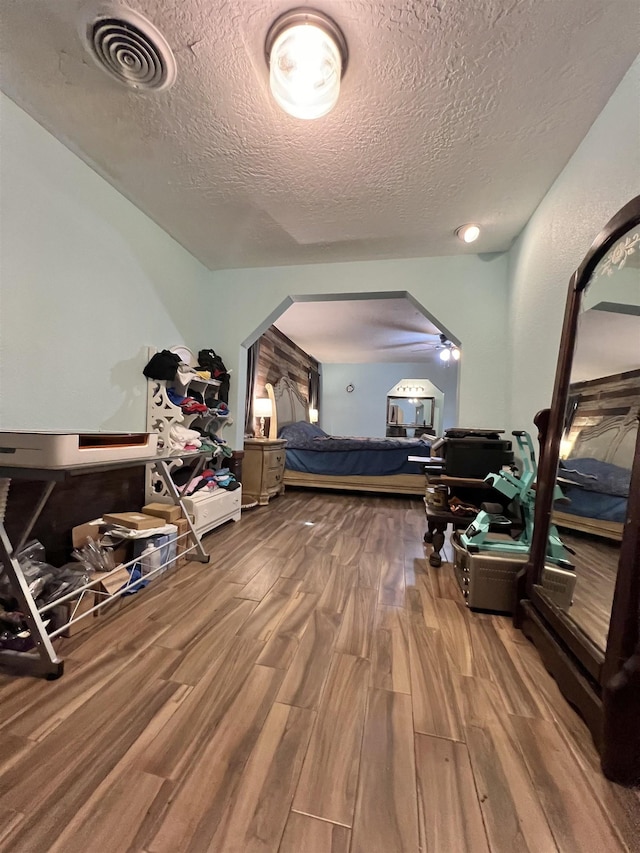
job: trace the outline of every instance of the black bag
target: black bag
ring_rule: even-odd
[[[230,384],[230,377],[225,365],[220,356],[217,355],[213,349],[199,350],[198,357],[199,366],[203,369],[211,372],[212,378],[221,382],[217,396],[220,401],[228,403],[229,390]]]
[[[148,378],[160,380],[171,380],[175,379],[178,365],[181,361],[180,356],[167,350],[162,351],[154,354],[143,370],[144,375]]]
[[[220,356],[217,355],[214,350],[210,349],[205,350],[201,350],[198,355],[198,362],[200,367],[211,372],[212,378],[219,379],[222,374],[226,374],[227,370]]]

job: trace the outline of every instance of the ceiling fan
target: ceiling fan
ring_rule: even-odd
[[[447,339],[443,333],[433,334],[415,330],[411,330],[415,336],[405,339],[400,342],[396,340],[388,345],[377,345],[378,350],[397,350],[400,346],[406,348],[413,352],[420,353],[427,351],[439,351],[439,358],[445,365],[453,361],[458,361],[460,357],[460,350],[458,346]]]
[[[441,333],[439,336],[440,340],[440,343],[435,345],[434,349],[439,351],[439,357],[441,361],[448,363],[451,361],[458,361],[460,358],[460,348],[447,339],[445,335]]]

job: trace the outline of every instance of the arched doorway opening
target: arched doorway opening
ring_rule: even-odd
[[[263,395],[264,380],[274,382],[281,374],[288,375],[289,366],[273,358],[274,345],[269,344],[273,361],[264,369],[257,369],[255,342],[274,334],[273,329],[285,336],[319,364],[320,380],[318,406],[322,428],[332,434],[384,436],[386,423],[386,397],[389,390],[403,380],[424,380],[440,390],[437,424],[438,431],[457,424],[459,376],[463,360],[442,360],[443,339],[461,350],[462,344],[458,337],[407,291],[293,295],[282,301],[242,343],[242,360],[247,365],[249,381],[245,390],[248,402]],[[246,427],[251,432],[251,405],[245,407]]]

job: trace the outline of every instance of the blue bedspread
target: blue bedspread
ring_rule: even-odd
[[[590,492],[595,492],[622,497],[627,497],[629,493],[631,470],[592,458],[570,458],[560,462],[559,475],[564,479],[569,480],[583,489]]]
[[[337,475],[342,476],[359,475],[382,476],[403,473],[421,473],[418,465],[407,461],[408,455],[430,456],[430,442],[417,438],[362,438],[329,436],[319,428],[305,423],[287,425],[280,432],[280,437],[287,439],[286,454],[286,469],[321,475]]]
[[[571,484],[561,483],[563,492],[571,502],[568,506],[558,504],[557,509],[565,513],[583,517],[624,523],[626,519],[627,505],[630,483],[630,470],[592,458],[571,458],[561,462],[558,474],[563,481],[570,480]]]
[[[569,505],[557,504],[556,508],[563,513],[588,518],[624,523],[626,519],[627,505],[627,498],[618,496],[603,494],[591,491],[586,491],[578,487],[570,486],[562,489],[565,495],[571,502]]]

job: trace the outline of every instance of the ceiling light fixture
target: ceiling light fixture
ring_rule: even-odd
[[[265,53],[270,72],[270,86],[274,99],[288,114],[301,119],[315,119],[326,115],[335,105],[339,96],[341,79],[346,68],[348,57],[347,44],[343,34],[335,22],[323,13],[305,8],[299,8],[282,14],[271,26],[265,42]]]
[[[464,243],[472,243],[480,236],[480,227],[474,224],[468,224],[458,228],[455,233]]]
[[[450,363],[452,359],[457,362],[460,358],[461,354],[459,347],[448,339],[445,334],[441,333],[440,336],[440,344],[435,348],[439,350],[439,357],[446,365]]]

